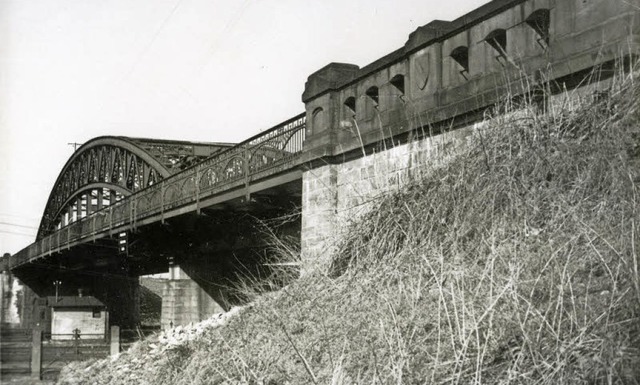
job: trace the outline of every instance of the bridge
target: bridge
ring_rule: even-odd
[[[92,242],[124,232],[134,231],[139,227],[189,212],[200,212],[204,208],[239,199],[248,202],[252,194],[301,179],[301,172],[296,168],[300,163],[304,138],[305,116],[301,114],[237,145],[214,143],[210,144],[115,137],[98,137],[86,143],[69,159],[56,181],[47,203],[38,232],[36,242],[9,259],[8,266],[16,266],[35,261],[88,241]]]
[[[117,137],[98,137],[82,145],[66,163],[56,181],[47,202],[35,242],[3,263],[33,289],[44,293],[54,280],[66,281],[69,290],[83,287],[94,293],[98,286],[127,288],[133,292],[128,295],[116,295],[111,302],[108,295],[102,296],[114,309],[125,304],[128,297],[135,301],[135,277],[167,271],[169,263],[178,264],[180,257],[167,251],[151,252],[155,247],[148,242],[159,244],[166,231],[172,218],[194,213],[188,220],[199,219],[200,227],[207,221],[209,230],[213,226],[206,214],[221,216],[220,211],[232,216],[240,209],[253,215],[286,201],[283,210],[294,204],[299,205],[301,173],[300,165],[305,131],[305,115],[301,114],[238,144],[218,143],[201,143]],[[87,288],[87,280],[98,283]],[[135,309],[121,309],[127,313],[135,313]],[[144,227],[153,224],[167,225],[158,227]],[[231,221],[243,223],[241,217]],[[230,231],[228,226],[217,231]],[[147,242],[143,248],[135,245]]]
[[[82,145],[68,161],[52,188],[35,242],[16,254],[0,261],[0,269],[12,271],[39,295],[50,295],[52,280],[64,279],[69,290],[84,287],[98,296],[113,310],[115,324],[136,323],[137,276],[171,270],[172,282],[163,301],[163,322],[179,323],[196,320],[235,301],[225,285],[241,269],[259,272],[266,243],[251,227],[249,217],[267,219],[302,208],[301,216],[283,231],[300,240],[302,270],[322,269],[331,253],[336,228],[347,219],[364,212],[371,197],[404,184],[417,175],[426,176],[433,165],[445,163],[455,147],[462,144],[487,111],[508,96],[514,101],[526,100],[544,110],[562,102],[566,90],[575,90],[572,97],[586,97],[607,87],[612,77],[630,69],[640,53],[640,8],[637,1],[613,0],[574,1],[536,0],[495,0],[453,21],[433,21],[412,33],[403,47],[362,68],[352,64],[332,63],[309,76],[302,96],[305,112],[238,144],[171,141],[102,136]],[[197,298],[193,316],[179,319],[179,298]]]

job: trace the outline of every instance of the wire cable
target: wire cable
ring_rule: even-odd
[[[37,230],[38,229],[37,227],[24,225],[17,224],[6,222],[0,221],[0,225],[4,225],[16,227],[28,229],[33,229]]]
[[[127,73],[126,73],[121,80],[122,81],[126,80],[133,72],[140,62],[145,56],[151,47],[156,41],[160,34],[168,23],[170,19],[174,16],[177,10],[184,0],[178,0],[169,14],[162,22],[158,29],[152,38],[147,45],[143,48],[133,64]]]
[[[20,233],[8,230],[4,230],[0,229],[0,233],[10,234],[14,235],[18,235],[28,237],[35,237],[35,234],[28,234]]]

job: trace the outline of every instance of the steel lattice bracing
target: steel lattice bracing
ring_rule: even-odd
[[[234,201],[250,204],[249,196],[276,188],[285,190],[301,180],[302,172],[300,165],[304,161],[303,146],[306,129],[306,115],[300,114],[238,144],[216,143],[200,143],[119,137],[98,137],[86,143],[76,151],[63,168],[54,185],[45,209],[36,241],[10,258],[0,261],[0,270],[22,266],[67,250],[105,238],[132,230],[190,212],[199,213],[201,209]]]
[[[118,137],[99,137],[85,144],[77,150],[64,166],[55,183],[46,205],[39,229],[37,240],[50,234],[57,229],[91,214],[142,189],[150,186],[192,164],[206,158],[216,152],[229,147],[229,144],[211,144]]]
[[[165,166],[170,173],[176,173],[199,162],[220,151],[235,146],[231,143],[206,143],[171,140],[165,140],[142,138],[128,138],[128,140],[133,142],[139,147],[147,152]]]

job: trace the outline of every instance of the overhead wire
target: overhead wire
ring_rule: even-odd
[[[35,217],[19,215],[7,213],[0,213],[0,217],[5,217],[16,218],[26,220],[37,220],[41,219],[39,217]]]
[[[147,53],[151,47],[156,41],[160,34],[168,23],[171,18],[176,14],[177,10],[183,2],[185,0],[177,0],[168,16],[164,18],[161,24],[158,28],[154,34],[152,38],[142,50],[136,59],[127,73],[123,77],[120,81],[126,80],[133,72],[140,62],[144,57]]]
[[[250,4],[250,0],[244,0],[241,5],[233,15],[227,22],[219,35],[210,45],[203,59],[203,61],[196,72],[197,75],[200,75],[207,63],[209,58],[217,52],[220,46],[220,42],[230,33],[248,8]],[[124,81],[132,74],[151,48],[155,43],[164,29],[175,15],[182,4],[185,0],[177,0],[169,13],[163,20],[151,39],[139,53],[129,69],[121,78],[120,82]],[[10,222],[0,222],[0,225],[5,225],[28,229],[32,229],[37,230],[37,227],[8,223]],[[31,237],[34,235],[21,233],[9,230],[0,230],[1,233]],[[6,214],[6,216],[20,218],[15,215]],[[193,97],[189,92],[186,93]]]
[[[244,0],[240,7],[227,22],[218,36],[214,38],[208,49],[194,73],[196,79],[200,77],[204,69],[209,62],[209,58],[217,52],[220,46],[220,42],[231,32],[248,7],[250,0]],[[198,97],[193,94],[185,85],[180,85],[179,88],[182,92],[190,98],[198,105],[201,103]]]
[[[28,234],[16,232],[13,231],[0,229],[0,233],[4,233],[8,234],[17,235],[28,237],[33,237],[36,235],[34,234]]]
[[[202,63],[195,72],[199,76],[208,62],[209,57],[216,53],[220,46],[220,42],[231,32],[246,10],[248,8],[250,0],[244,0],[240,7],[236,12],[229,20],[225,25],[218,38],[213,41],[206,53]]]
[[[16,227],[30,229],[38,229],[37,227],[25,225],[17,224],[6,222],[0,221],[0,225],[4,225]]]

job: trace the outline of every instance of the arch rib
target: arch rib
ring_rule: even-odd
[[[169,177],[171,173],[159,160],[133,141],[123,137],[104,136],[92,139],[79,148],[74,153],[66,162],[56,180],[48,198],[38,231],[37,239],[41,239],[52,231],[57,217],[70,201],[74,199],[81,193],[92,188],[105,188],[119,192],[124,195],[128,195],[137,190],[147,186],[134,183],[128,189],[127,184],[130,174],[130,164],[134,173],[144,172],[144,166],[139,170],[138,165],[131,164],[140,160],[161,179]],[[108,176],[92,171],[92,166],[102,168]],[[143,174],[138,181],[146,179]],[[131,176],[135,180],[137,174]],[[93,164],[97,160],[99,165]],[[112,151],[106,150],[113,147]]]

